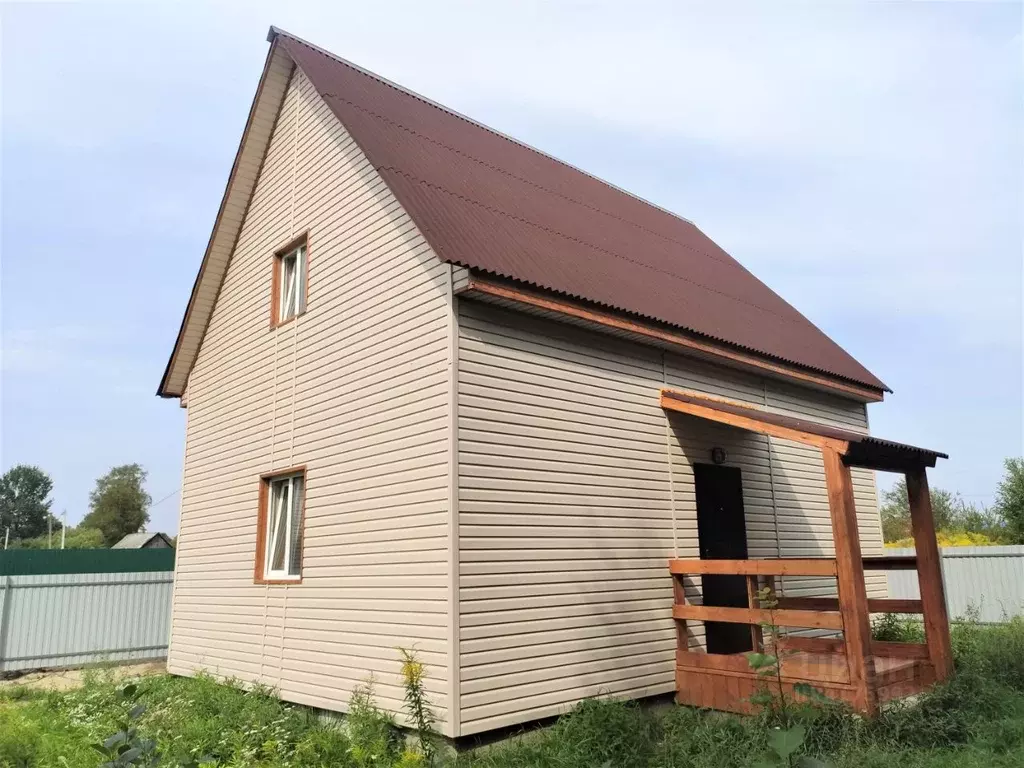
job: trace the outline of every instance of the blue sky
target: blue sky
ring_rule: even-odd
[[[239,4],[6,4],[0,7],[0,195],[0,355],[0,464],[36,463],[54,477],[55,511],[66,509],[72,524],[83,516],[94,479],[116,464],[138,461],[148,469],[154,530],[176,531],[184,420],[177,403],[154,397],[200,262],[264,59],[267,26],[277,25],[688,217],[886,381],[896,393],[870,409],[872,429],[881,435],[947,450],[952,456],[933,473],[933,484],[963,493],[970,501],[990,503],[1005,456],[1022,454],[1022,166],[1024,147],[1021,6],[1016,3],[755,4],[609,3],[256,3]]]

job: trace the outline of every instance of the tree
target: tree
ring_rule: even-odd
[[[101,531],[93,528],[85,528],[81,527],[69,528],[64,532],[64,549],[91,549],[104,547],[104,537]],[[23,539],[12,545],[12,548],[31,549],[61,549],[61,539],[60,532],[55,528],[52,540],[46,534],[30,539]]]
[[[1007,530],[1007,537],[1014,543],[1024,543],[1024,458],[1020,457],[1009,458],[1004,461],[1005,474],[997,489],[996,500],[996,508],[1005,521]]]
[[[112,468],[107,474],[97,480],[95,489],[90,493],[90,511],[81,522],[79,528],[95,528],[102,532],[104,546],[111,546],[126,535],[140,531],[149,519],[148,509],[151,503],[151,496],[142,488],[148,473],[137,463]]]
[[[892,488],[882,493],[882,502],[880,510],[883,538],[884,542],[895,542],[911,536],[911,529],[908,494],[905,479],[900,479]]]
[[[15,540],[34,537],[46,532],[48,524],[53,518],[49,512],[52,501],[48,498],[53,486],[52,481],[47,474],[37,467],[28,465],[17,465],[6,472],[0,479],[0,537],[4,536],[7,529],[10,528],[10,537]]]
[[[966,503],[960,495],[938,488],[929,490],[936,531],[947,534],[958,533],[980,534],[997,541],[1004,535],[1004,527],[1000,514]],[[908,493],[905,478],[900,478],[890,490],[883,492],[880,510],[884,541],[889,542],[899,541],[912,536]]]

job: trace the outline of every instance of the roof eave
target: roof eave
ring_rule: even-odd
[[[288,54],[279,53],[278,45],[272,41],[249,112],[206,249],[171,353],[156,394],[164,398],[181,398],[198,354],[198,346],[186,362],[181,355],[184,340],[191,323],[198,320],[193,316],[195,308],[217,238],[222,232],[226,209],[235,196],[244,197],[246,201],[244,206],[246,210],[257,180],[253,179],[249,190],[240,190],[236,182],[240,165],[249,140],[252,126],[265,91],[265,87],[275,56]],[[199,336],[199,346],[212,314],[212,308],[201,321],[203,326]],[[283,92],[269,107],[277,114],[283,97]],[[232,244],[228,251],[232,251],[242,225],[240,221],[236,231],[231,238]],[[216,294],[223,279],[222,274],[217,281]],[[259,153],[261,166],[266,146]],[[183,374],[179,366],[187,367]]]
[[[554,313],[576,322],[582,322],[600,329],[641,336],[658,345],[669,345],[687,354],[705,357],[730,366],[788,380],[794,383],[830,391],[865,402],[881,402],[890,389],[848,379],[708,338],[687,330],[637,317],[629,313],[566,297],[556,292],[482,274],[476,270],[469,270],[467,279],[457,293],[469,297],[510,302],[524,308]]]

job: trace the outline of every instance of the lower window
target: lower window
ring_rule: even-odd
[[[258,570],[257,577],[267,581],[288,580],[298,580],[301,576],[302,532],[302,521],[304,502],[304,471],[265,477],[263,498],[265,507],[261,510],[262,526],[262,568]]]

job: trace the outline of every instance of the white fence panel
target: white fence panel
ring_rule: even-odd
[[[167,657],[173,571],[149,572],[0,575],[0,672],[45,668],[70,667],[99,662],[153,659]]]
[[[994,546],[990,547],[944,547],[940,549],[948,609],[951,620],[963,617],[972,608],[978,609],[981,622],[993,623],[1005,621],[1007,617],[1024,615],[1024,546]],[[888,573],[889,593],[891,597],[916,599],[920,597],[916,571],[895,571]],[[911,549],[886,549],[886,555],[913,555],[915,551]]]

